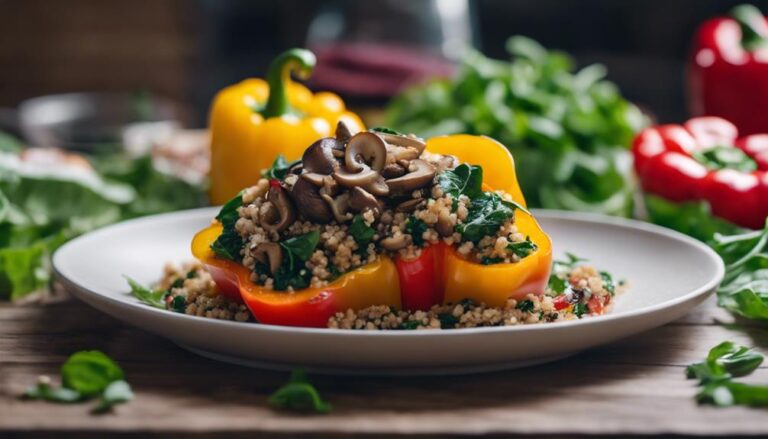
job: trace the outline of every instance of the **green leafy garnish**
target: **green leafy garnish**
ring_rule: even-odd
[[[304,369],[296,369],[292,372],[288,383],[279,389],[270,396],[268,401],[270,406],[276,409],[281,409],[300,412],[321,413],[330,413],[332,406],[322,399],[317,391],[308,380]]]
[[[702,151],[694,151],[691,156],[708,168],[715,170],[727,168],[747,173],[757,170],[757,163],[743,151],[741,149],[734,147],[719,146]]]
[[[185,313],[187,305],[186,300],[186,298],[182,296],[175,296],[171,302],[171,308],[174,312],[181,313]]]
[[[573,312],[578,318],[582,318],[582,316],[588,312],[588,309],[586,304],[579,302],[573,305]]]
[[[165,299],[167,295],[167,290],[152,290],[143,286],[133,279],[125,277],[131,288],[131,294],[143,303],[156,308],[162,309],[166,309]]]
[[[465,195],[471,199],[482,195],[482,183],[483,171],[481,167],[462,164],[451,170],[446,170],[438,175],[437,180],[438,184],[442,189],[444,193],[452,195],[453,199],[458,199],[459,195]]]
[[[712,348],[704,362],[691,364],[685,370],[687,378],[699,380],[699,391],[695,397],[700,404],[710,404],[720,406],[744,405],[755,406],[768,406],[768,386],[752,385],[734,381],[733,378],[749,375],[763,363],[764,356],[748,347],[737,345],[728,340]]]
[[[537,250],[538,246],[530,240],[530,237],[528,237],[523,241],[510,243],[507,247],[507,250],[511,252],[521,258],[524,258]]]
[[[530,313],[533,312],[534,308],[535,308],[534,303],[530,300],[525,300],[521,301],[516,305],[516,309],[521,310],[521,311]]]
[[[561,294],[565,292],[568,286],[566,280],[555,274],[551,274],[548,283],[548,288],[557,294]]]
[[[282,180],[286,177],[289,168],[299,162],[299,160],[291,162],[288,162],[282,154],[279,154],[272,163],[271,167],[262,171],[261,174],[264,178]]]
[[[451,313],[439,313],[437,317],[440,323],[442,329],[450,329],[455,328],[458,323],[459,323],[459,319]]]
[[[468,209],[468,214],[464,223],[456,226],[456,230],[461,234],[463,240],[468,241],[477,242],[485,236],[493,236],[505,222],[514,216],[514,209],[524,209],[515,203],[504,201],[498,193],[490,192],[485,192],[472,200]]]
[[[282,263],[274,277],[274,289],[280,291],[286,290],[289,288],[296,290],[308,287],[312,276],[311,272],[306,268],[304,263],[310,258],[316,247],[319,242],[320,232],[315,230],[302,235],[292,237],[281,242],[280,245],[283,249],[285,255]]]
[[[429,228],[427,224],[421,220],[412,215],[407,218],[405,227],[405,231],[412,236],[413,243],[417,246],[422,246],[424,243],[423,233]]]
[[[305,234],[293,237],[280,242],[280,246],[286,251],[289,256],[289,259],[296,259],[303,262],[308,260],[311,256],[319,242],[320,236],[319,231],[315,230]]]
[[[210,247],[218,257],[240,262],[241,258],[240,252],[243,245],[242,237],[238,234],[235,228],[235,224],[239,218],[238,208],[242,206],[242,191],[224,205],[216,217],[216,218],[222,225],[222,232]]]
[[[416,329],[421,326],[422,326],[422,322],[415,320],[411,320],[409,321],[405,321],[400,325],[400,329],[405,330],[412,330]]]
[[[349,232],[354,238],[360,249],[365,249],[371,241],[375,233],[374,229],[366,223],[362,216],[358,214],[353,219],[349,228]]]
[[[603,282],[603,288],[611,295],[615,295],[616,286],[612,276],[610,273],[601,270],[600,275]]]
[[[510,149],[518,163],[525,164],[518,168],[518,175],[529,206],[588,211],[599,213],[630,216],[633,209],[633,182],[629,168],[623,165],[628,156],[627,148],[636,134],[647,122],[640,110],[622,97],[616,85],[603,79],[606,73],[604,66],[594,65],[575,71],[575,63],[563,52],[549,51],[533,40],[519,36],[508,39],[507,50],[514,59],[507,61],[490,59],[477,52],[466,52],[459,75],[453,80],[438,79],[407,90],[392,101],[387,110],[387,124],[401,131],[415,133],[427,139],[436,135],[461,133],[489,135]]]

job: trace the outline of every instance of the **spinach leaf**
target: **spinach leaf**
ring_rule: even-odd
[[[519,207],[514,204],[503,200],[501,196],[493,192],[485,192],[472,200],[468,209],[468,214],[464,223],[457,225],[456,230],[461,234],[463,240],[468,241],[477,242],[485,236],[493,236],[505,222],[514,216],[514,209]]]
[[[235,225],[239,217],[238,208],[243,205],[242,198],[242,192],[240,192],[223,206],[216,218],[223,226],[222,233],[210,247],[216,255],[222,258],[239,262],[241,259],[241,251],[243,244],[242,237],[236,232]]]
[[[311,231],[311,232],[284,240],[280,245],[284,251],[284,257],[283,262],[274,275],[274,289],[280,291],[286,290],[289,288],[296,290],[308,287],[313,274],[306,268],[304,263],[310,258],[316,247],[319,242],[320,235],[319,231]]]
[[[305,234],[293,237],[280,242],[280,246],[286,251],[290,258],[297,259],[303,262],[309,259],[317,246],[320,238],[320,231],[315,230]]]
[[[510,243],[507,247],[507,250],[511,252],[521,258],[524,258],[537,250],[538,246],[530,240],[530,237],[528,237],[523,241]]]
[[[459,195],[465,195],[471,199],[482,195],[482,183],[483,171],[481,167],[462,164],[451,170],[446,170],[438,175],[437,181],[444,193],[452,195],[454,199],[458,199]]]
[[[99,351],[81,351],[71,355],[61,367],[62,383],[64,387],[77,391],[84,397],[90,397],[99,394],[105,390],[109,384],[115,381],[123,379],[124,375],[122,369],[109,357]]]
[[[423,233],[429,228],[426,223],[412,215],[406,220],[405,231],[412,236],[412,240],[415,246],[422,246],[424,243]]]
[[[143,286],[133,279],[125,277],[131,288],[131,294],[143,303],[156,308],[162,309],[166,309],[165,299],[167,295],[167,291],[163,290],[152,290]]]
[[[306,374],[303,369],[294,369],[288,383],[280,388],[271,395],[268,401],[270,406],[276,409],[281,409],[300,412],[319,413],[329,413],[332,409],[331,405],[324,401],[314,387],[308,380]]]
[[[282,154],[279,154],[272,163],[271,167],[262,171],[261,174],[264,178],[272,179],[283,180],[287,174],[289,168],[301,160],[297,160],[292,162],[288,162]]]
[[[568,286],[566,280],[554,273],[550,275],[548,283],[548,288],[557,294],[561,294],[565,292]]]
[[[530,300],[524,300],[520,302],[516,305],[516,309],[521,310],[521,311],[530,313],[533,312],[534,308],[535,308],[534,303]]]
[[[349,231],[358,245],[360,249],[365,249],[371,241],[375,233],[375,230],[365,222],[362,215],[357,214],[353,219],[349,227]]]

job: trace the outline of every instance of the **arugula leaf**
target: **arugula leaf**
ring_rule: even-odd
[[[128,402],[134,398],[134,394],[129,384],[123,380],[118,380],[112,382],[104,391],[101,396],[98,403],[91,412],[96,413],[104,413],[110,411],[115,405]]]
[[[283,180],[287,174],[289,168],[299,162],[299,160],[288,162],[282,154],[279,154],[275,159],[272,164],[270,168],[266,169],[261,172],[262,177],[266,178],[271,179]]]
[[[511,252],[521,258],[524,258],[536,251],[538,247],[530,239],[528,236],[524,241],[510,243],[507,247],[507,250]]]
[[[464,223],[456,226],[456,230],[461,234],[463,240],[468,241],[477,242],[485,236],[492,236],[498,231],[502,224],[514,216],[514,209],[519,207],[512,203],[502,200],[501,196],[493,192],[484,192],[481,196],[477,197],[472,200],[468,209],[468,214]]]
[[[299,412],[320,413],[329,413],[332,409],[331,405],[324,401],[314,387],[308,380],[304,369],[294,369],[288,383],[277,390],[270,396],[268,402],[270,406],[276,409],[282,409]]]
[[[162,309],[166,309],[165,299],[167,295],[167,291],[163,290],[152,290],[143,286],[136,281],[128,277],[125,277],[131,288],[131,294],[143,303],[156,308]]]
[[[222,225],[223,229],[221,234],[211,246],[211,248],[216,255],[222,258],[232,260],[238,262],[241,260],[241,251],[243,244],[243,238],[236,232],[235,225],[239,217],[238,208],[243,205],[242,198],[242,191],[226,203],[222,207],[216,218]]]
[[[360,249],[365,249],[371,241],[375,233],[375,230],[365,222],[362,216],[358,214],[353,219],[349,228],[349,232],[354,238]]]
[[[465,195],[471,199],[482,195],[482,183],[483,171],[480,166],[473,166],[466,164],[462,164],[451,170],[446,170],[439,174],[437,178],[438,185],[441,187],[444,193],[452,195],[454,199],[458,199],[459,195]]]
[[[102,393],[113,381],[122,380],[124,376],[122,369],[110,358],[101,352],[95,351],[81,351],[74,354],[68,358],[61,368],[62,382],[64,387],[77,391],[84,397],[90,397]]]

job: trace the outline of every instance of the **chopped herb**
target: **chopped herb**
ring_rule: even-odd
[[[553,263],[553,269],[556,271],[570,271],[576,268],[579,264],[584,262],[588,262],[588,259],[582,258],[577,256],[570,252],[566,252],[565,255],[568,260],[555,260]]]
[[[471,199],[478,197],[482,195],[482,183],[483,171],[480,166],[473,166],[466,164],[462,164],[451,170],[446,170],[438,175],[437,181],[444,193],[452,195],[453,199],[457,200],[460,195],[465,195]]]
[[[610,273],[601,270],[600,275],[603,282],[603,288],[612,296],[615,294],[616,286]]]
[[[169,290],[170,290],[183,287],[184,281],[184,279],[180,278],[178,278],[170,285]]]
[[[413,243],[417,246],[422,246],[424,243],[423,233],[429,229],[426,223],[412,215],[407,218],[405,227],[405,231],[412,236]]]
[[[439,313],[438,317],[442,329],[450,329],[455,328],[459,321],[457,317],[450,313]]]
[[[549,279],[548,288],[554,292],[559,294],[563,294],[567,289],[568,285],[566,280],[555,274],[551,274]]]
[[[131,294],[144,304],[161,309],[166,309],[165,298],[168,292],[164,290],[151,290],[143,286],[131,278],[125,277],[131,288]]]
[[[263,170],[261,174],[264,178],[271,179],[283,180],[287,174],[289,168],[295,164],[299,162],[299,160],[291,162],[288,162],[282,154],[279,154],[276,158],[272,164],[270,168]]]
[[[480,262],[483,265],[490,265],[504,262],[504,258],[496,257],[483,257]]]
[[[473,308],[477,306],[477,303],[473,300],[469,298],[466,298],[459,301],[458,304],[464,307],[465,308]]]
[[[530,240],[530,237],[527,237],[525,241],[515,242],[512,243],[507,246],[507,250],[511,252],[521,258],[524,258],[537,250],[538,246]]]
[[[407,321],[403,322],[400,326],[400,329],[407,330],[412,330],[416,329],[421,326],[422,326],[421,322],[413,320],[411,321]]]
[[[235,225],[239,217],[238,208],[242,206],[242,192],[240,192],[223,206],[216,218],[223,226],[222,233],[210,247],[218,257],[239,262],[241,258],[240,252],[244,242],[235,229]]]
[[[368,244],[370,243],[375,233],[374,229],[366,223],[362,216],[358,214],[353,219],[348,231],[354,238],[360,249],[367,249]]]
[[[718,406],[747,405],[764,407],[768,405],[768,386],[753,385],[737,382],[731,378],[749,375],[761,365],[764,359],[763,355],[749,348],[726,341],[711,349],[705,361],[689,365],[685,371],[688,379],[699,379],[699,391],[696,396],[697,402],[701,404],[710,404]]]
[[[176,312],[179,313],[185,313],[187,304],[186,303],[186,298],[183,296],[179,295],[174,297],[171,303],[171,309]]]
[[[462,236],[465,241],[477,242],[485,236],[493,236],[505,222],[514,216],[514,209],[524,209],[516,203],[505,201],[497,193],[491,192],[484,192],[481,196],[477,197],[472,200],[468,209],[468,214],[464,224],[457,225],[456,229]]]
[[[586,304],[580,302],[575,304],[574,305],[573,310],[574,316],[575,314],[578,318],[582,318],[582,316],[588,312],[588,310]]]
[[[272,394],[269,399],[269,405],[273,408],[300,412],[321,413],[326,413],[330,412],[332,407],[320,397],[318,392],[307,379],[304,369],[296,369],[292,372],[288,383]]]
[[[197,270],[193,269],[189,271],[188,271],[186,275],[186,279],[190,279],[198,277],[197,276]]]
[[[524,312],[531,313],[533,312],[535,307],[534,303],[530,300],[523,300],[516,305],[516,309],[520,310]]]
[[[369,131],[378,132],[386,134],[399,135],[403,135],[403,134],[397,131],[387,127],[378,126],[380,127],[375,127],[370,129]]]

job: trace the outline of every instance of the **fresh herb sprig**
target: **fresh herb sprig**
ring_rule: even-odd
[[[28,388],[23,397],[29,399],[36,399],[59,403],[72,403],[88,401],[98,397],[98,404],[93,408],[92,413],[103,413],[111,410],[115,405],[127,402],[133,399],[134,395],[129,384],[124,379],[123,370],[110,358],[101,352],[95,351],[79,351],[69,357],[61,367],[61,387],[54,387],[48,377],[40,377],[35,385]]]
[[[685,371],[687,378],[698,380],[699,390],[696,396],[697,401],[701,404],[710,404],[718,406],[747,405],[764,407],[768,405],[768,386],[748,384],[734,381],[733,378],[742,377],[750,374],[762,364],[764,356],[750,348],[727,341],[712,348],[705,361],[689,365]]]
[[[292,372],[288,383],[281,387],[270,396],[268,402],[270,406],[276,409],[300,412],[325,414],[330,412],[332,408],[330,404],[323,400],[316,388],[309,382],[306,373],[303,369],[295,369]]]

